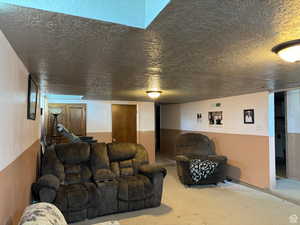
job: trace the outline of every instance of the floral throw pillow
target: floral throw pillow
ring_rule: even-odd
[[[213,175],[218,165],[218,163],[210,160],[203,160],[197,159],[194,159],[190,160],[190,171],[193,181],[197,183],[202,180],[207,179],[208,177]]]
[[[52,204],[48,203],[39,203],[28,206],[27,208],[26,208],[20,221],[19,225],[67,225],[67,224],[63,215],[57,207]]]

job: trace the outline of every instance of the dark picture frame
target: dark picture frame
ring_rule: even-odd
[[[208,115],[209,125],[223,125],[223,112],[221,111],[215,111],[213,112],[208,112]]]
[[[244,124],[254,124],[255,122],[255,116],[254,109],[245,109],[244,112]]]
[[[28,89],[27,106],[27,119],[31,120],[35,120],[36,118],[37,103],[38,97],[38,87],[34,80],[33,80],[31,75],[29,73],[28,80]]]

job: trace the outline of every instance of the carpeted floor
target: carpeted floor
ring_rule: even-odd
[[[187,188],[180,184],[176,174],[176,168],[173,166],[167,166],[168,174],[165,180],[165,184],[162,205],[157,208],[143,210],[126,213],[112,215],[84,221],[75,224],[78,225],[91,225],[111,220],[117,220],[122,225],[279,225],[300,224],[300,206],[298,206],[265,193],[251,189],[241,185],[231,183],[221,184],[218,186],[200,186]],[[298,222],[295,214],[299,217]]]

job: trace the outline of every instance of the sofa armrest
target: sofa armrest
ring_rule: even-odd
[[[193,182],[192,178],[190,174],[190,158],[185,155],[177,155],[176,158],[177,169],[177,173],[181,182],[184,184],[188,185],[193,184]]]
[[[175,159],[177,160],[175,161],[182,162],[189,162],[190,160],[187,156],[183,155],[177,155]]]
[[[35,185],[35,192],[38,196],[40,201],[44,202],[48,202],[50,203],[54,201],[56,197],[57,190],[59,189],[60,183],[59,179],[56,176],[52,175],[48,174],[50,175],[45,175],[39,178],[36,184]]]
[[[60,185],[60,181],[59,180],[56,176],[48,174],[49,175],[45,175],[39,178],[37,183],[39,186],[39,188],[44,188],[44,187],[48,188],[53,189],[56,191],[57,191]]]
[[[167,170],[163,167],[157,165],[153,165],[147,164],[148,165],[143,165],[139,167],[139,173],[144,175],[150,178],[152,178],[157,174],[163,173],[163,177],[165,177],[167,173]]]
[[[226,156],[212,155],[208,155],[208,159],[219,163],[226,163],[227,161],[227,157]]]

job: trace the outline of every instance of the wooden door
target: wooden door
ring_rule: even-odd
[[[48,112],[47,135],[47,139],[50,140],[52,136],[55,136],[53,127],[53,116],[50,112],[52,108],[60,108],[62,112],[63,113],[59,114],[57,118],[59,123],[63,124],[67,129],[75,134],[75,135],[80,136],[85,136],[86,134],[86,105],[84,104],[55,104],[49,103],[48,106]],[[68,141],[63,138],[60,138],[62,139],[57,142],[59,143]]]
[[[114,142],[124,142],[137,143],[137,110],[136,105],[119,105],[113,104],[112,107],[112,138]]]
[[[67,105],[67,128],[76,135],[79,136],[85,136],[86,134],[86,112],[85,105],[79,104],[76,104],[72,105]]]

